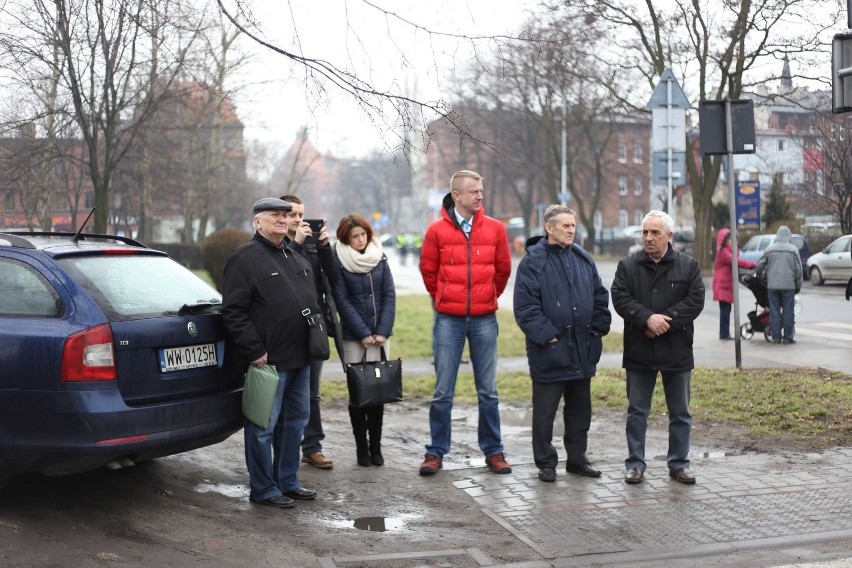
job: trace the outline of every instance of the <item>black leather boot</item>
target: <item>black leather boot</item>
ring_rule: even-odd
[[[372,465],[379,466],[384,465],[384,460],[381,451],[381,443],[384,405],[380,405],[367,408],[367,424],[369,436],[369,444],[370,460]]]
[[[349,406],[349,412],[356,444],[356,458],[359,466],[371,466],[371,461],[367,438],[367,415],[364,409],[355,407]]]

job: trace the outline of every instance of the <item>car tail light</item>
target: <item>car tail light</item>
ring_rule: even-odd
[[[60,379],[64,381],[93,381],[116,380],[116,374],[112,333],[109,325],[103,324],[74,334],[67,338],[64,347]]]

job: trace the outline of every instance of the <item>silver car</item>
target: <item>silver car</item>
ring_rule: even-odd
[[[852,253],[850,249],[852,245],[852,234],[842,236],[830,243],[826,248],[810,257],[807,264],[807,273],[812,285],[819,286],[824,284],[826,280],[838,280],[846,282],[852,277]]]

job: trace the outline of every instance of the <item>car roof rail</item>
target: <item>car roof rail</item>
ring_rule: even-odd
[[[19,248],[34,249],[36,248],[32,242],[23,237],[11,232],[0,232],[0,244],[5,241],[11,245]]]
[[[29,236],[48,237],[76,237],[80,240],[86,240],[87,238],[103,240],[111,240],[138,247],[145,248],[149,247],[136,240],[129,237],[92,233],[55,232],[45,231],[12,231],[1,234],[6,235],[15,235],[23,237]]]

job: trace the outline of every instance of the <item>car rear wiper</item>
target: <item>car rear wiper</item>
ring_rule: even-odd
[[[198,313],[205,311],[215,306],[221,306],[221,301],[213,301],[203,300],[192,304],[185,304],[178,310],[177,315],[184,315]]]

